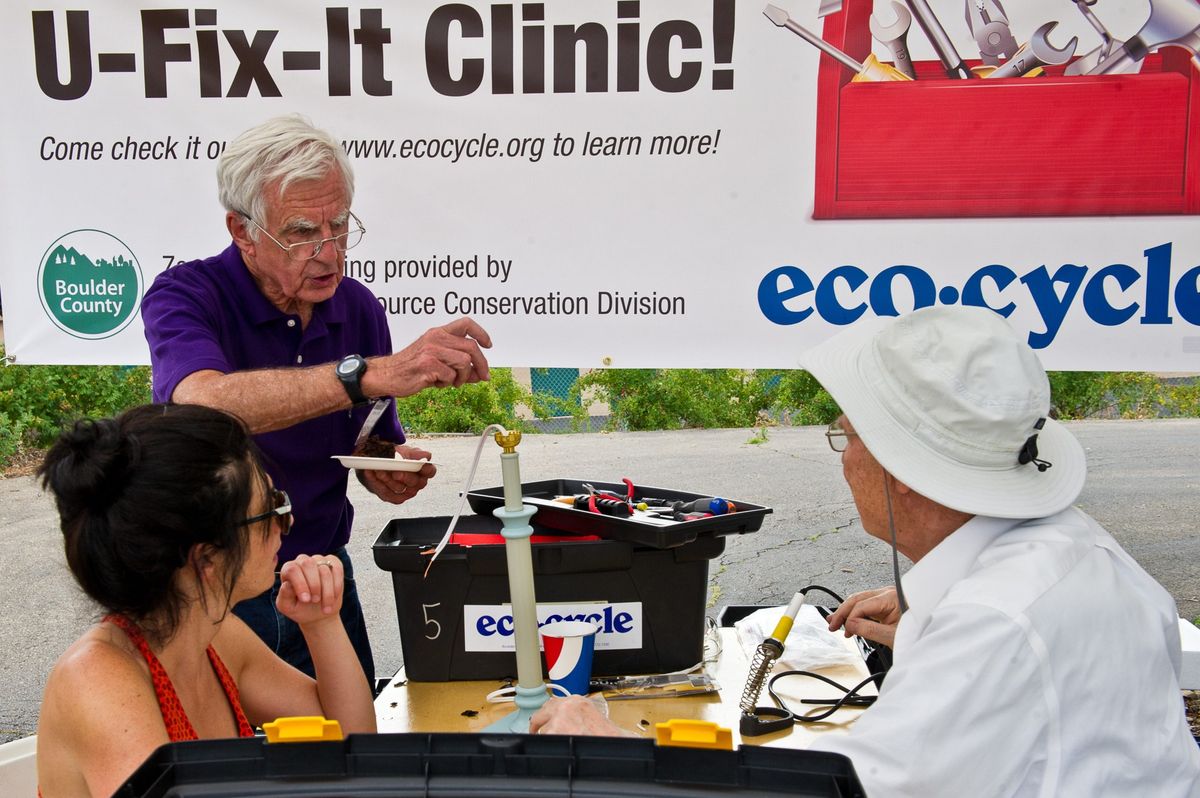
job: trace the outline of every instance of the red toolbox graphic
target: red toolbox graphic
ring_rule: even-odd
[[[854,74],[835,59],[822,56],[818,73],[814,219],[1200,214],[1200,77],[1183,48],[1168,47],[1146,57],[1140,74],[1064,77],[1063,66],[1047,67],[1043,76],[992,80],[956,80],[947,78],[940,61],[914,62],[917,80],[909,82],[850,82]],[[855,59],[865,61],[873,48],[870,30],[871,0],[845,0],[842,10],[825,18],[823,39]]]

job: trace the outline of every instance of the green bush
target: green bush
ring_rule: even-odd
[[[1200,417],[1200,380],[1193,380],[1190,384],[1170,385],[1165,385],[1165,396],[1164,403],[1166,411],[1172,415],[1180,417]]]
[[[840,414],[836,403],[808,372],[797,370],[682,369],[598,370],[580,376],[565,399],[534,394],[514,381],[511,369],[496,368],[490,381],[449,389],[431,389],[397,401],[400,418],[412,432],[479,432],[492,422],[528,432],[532,425],[516,416],[516,405],[526,405],[537,418],[572,416],[578,429],[587,421],[580,397],[586,391],[591,399],[609,403],[609,428],[640,430],[757,426],[772,418],[799,425],[824,425]],[[47,446],[65,424],[79,417],[111,415],[150,400],[150,371],[146,367],[86,366],[0,366],[0,468],[25,452]],[[1049,372],[1053,406],[1061,419],[1081,419],[1101,414],[1129,418],[1169,416],[1200,417],[1200,380],[1171,384],[1144,372]]]
[[[594,371],[581,376],[572,388],[571,395],[576,399],[587,389],[596,400],[607,402],[610,408],[610,426],[633,430],[730,427],[751,426],[758,421],[760,413],[770,406],[777,390],[777,372],[728,369],[612,369]]]
[[[0,368],[0,468],[9,465],[15,457],[27,450],[41,448],[50,444],[63,426],[81,417],[107,416],[150,400],[150,371],[148,367],[88,366],[30,366],[8,365]],[[0,362],[5,354],[0,346]]]
[[[525,404],[540,418],[554,414],[559,402],[547,397],[536,397],[513,379],[511,368],[492,368],[489,382],[468,384],[457,388],[429,388],[415,395],[396,400],[399,416],[407,430],[418,433],[441,432],[466,432],[479,433],[488,425],[498,423],[509,429],[529,430],[530,426],[526,421],[517,418],[514,409],[517,404]]]
[[[825,425],[841,413],[836,403],[812,376],[804,370],[732,370],[660,369],[612,370],[593,371],[578,378],[571,394],[577,400],[583,390],[591,390],[595,399],[610,404],[609,427],[636,430],[754,426],[769,416],[795,425]],[[1200,381],[1171,385],[1146,372],[1049,372],[1053,409],[1062,419],[1080,419],[1100,415],[1125,418],[1200,417]]]
[[[1124,418],[1191,417],[1200,416],[1200,384],[1193,380],[1190,384],[1169,384],[1147,372],[1049,372],[1053,408],[1062,419],[1081,419],[1099,415]]]
[[[829,394],[809,372],[801,370],[788,370],[780,373],[778,392],[774,402],[776,412],[794,425],[827,425],[837,418],[841,412],[837,404]]]

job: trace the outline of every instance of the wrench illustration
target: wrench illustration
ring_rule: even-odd
[[[883,25],[875,14],[870,15],[869,28],[873,37],[888,47],[893,55],[895,67],[904,74],[915,79],[916,75],[913,69],[907,45],[906,38],[912,22],[912,16],[906,6],[896,0],[892,0],[891,4],[897,17],[896,21],[890,25]]]
[[[1151,0],[1150,16],[1141,29],[1114,53],[1084,74],[1090,75],[1123,74],[1131,62],[1140,62],[1147,54],[1165,46],[1178,46],[1189,50],[1193,56],[1200,55],[1200,5],[1193,0]]]
[[[999,66],[1002,58],[1011,59],[1019,48],[1017,42],[1010,29],[1007,17],[999,0],[966,0],[966,19],[972,35],[979,47],[983,65]]]
[[[1074,54],[1078,43],[1078,37],[1073,37],[1062,50],[1054,47],[1048,41],[1048,34],[1059,24],[1056,20],[1043,25],[1035,31],[1027,44],[1020,47],[1011,58],[987,76],[987,79],[1019,77],[1039,67],[1065,64]]]

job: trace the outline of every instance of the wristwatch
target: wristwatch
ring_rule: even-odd
[[[335,367],[335,372],[351,400],[355,405],[365,403],[367,399],[362,390],[361,382],[362,376],[367,369],[367,361],[359,355],[351,354],[340,360]]]

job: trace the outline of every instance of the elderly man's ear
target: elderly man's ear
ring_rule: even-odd
[[[246,254],[253,255],[255,243],[250,236],[250,225],[242,215],[234,212],[227,212],[226,217],[227,228],[238,249]]]
[[[912,493],[912,489],[905,483],[896,478],[889,472],[888,475],[891,480],[894,491],[898,494],[905,495]]]

